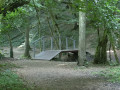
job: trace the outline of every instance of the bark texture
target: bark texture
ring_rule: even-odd
[[[98,43],[98,45],[96,49],[95,57],[94,62],[96,64],[105,64],[107,60],[107,53],[106,52],[108,39],[107,34],[107,30],[105,30],[102,38]]]
[[[8,37],[10,49],[10,58],[14,58],[13,51],[12,41],[10,35],[8,33]]]
[[[86,63],[84,63],[86,60],[86,45],[85,40],[86,42],[85,38],[86,26],[86,16],[84,12],[79,12],[79,44],[78,49],[79,47],[78,57],[79,55],[78,64],[80,66],[82,66]]]
[[[25,48],[24,57],[29,58],[30,58],[30,53],[29,52],[30,48],[29,41],[29,33],[30,29],[29,26],[26,30],[25,35]]]

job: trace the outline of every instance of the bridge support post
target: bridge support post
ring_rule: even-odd
[[[34,45],[33,52],[33,56],[35,59],[35,50],[36,44],[34,42],[33,46]]]
[[[68,49],[68,38],[66,38],[66,49]]]
[[[51,36],[51,50],[53,50],[53,38]]]
[[[43,50],[41,51],[45,51],[45,42],[44,37],[42,41],[43,45]]]
[[[61,51],[61,37],[59,37],[59,48]]]
[[[61,52],[59,55],[59,60],[61,60],[62,54]]]
[[[76,47],[76,42],[77,41],[73,40],[73,49],[77,48]]]

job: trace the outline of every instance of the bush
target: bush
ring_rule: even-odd
[[[0,53],[0,61],[4,56],[4,54]]]
[[[0,90],[30,90],[24,85],[24,81],[23,83],[22,79],[20,79],[18,75],[12,71],[11,72],[11,68],[16,67],[15,65],[10,63],[11,62],[6,62],[8,63],[4,63],[0,64]]]
[[[99,73],[100,75],[105,77],[108,78],[108,81],[113,82],[119,82],[120,84],[120,66],[116,67],[113,67],[104,71],[102,71]]]
[[[10,70],[5,70],[6,71],[2,71],[0,74],[0,89],[3,90],[27,90],[27,89],[23,87],[25,87],[23,81],[21,80],[20,79],[17,74],[14,73]]]

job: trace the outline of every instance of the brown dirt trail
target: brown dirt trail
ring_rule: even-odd
[[[32,90],[120,90],[120,88],[119,84],[115,84],[107,82],[105,78],[92,74],[95,72],[99,72],[106,69],[108,67],[98,67],[100,66],[95,67],[91,67],[87,68],[83,67],[79,67],[75,64],[77,63],[69,62],[60,62],[48,61],[30,60],[19,60],[17,61],[13,61],[13,63],[19,66],[21,66],[21,68],[18,68],[14,69],[19,75],[21,77],[26,81],[29,86],[33,86],[36,87]]]

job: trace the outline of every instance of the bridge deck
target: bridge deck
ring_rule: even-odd
[[[35,55],[34,59],[45,60],[51,60],[52,59],[57,55],[61,53],[74,52],[78,52],[77,48],[76,50],[50,50],[44,51],[36,55]]]
[[[78,52],[77,48],[76,50],[61,50],[61,53],[64,52],[62,53],[67,52]]]

